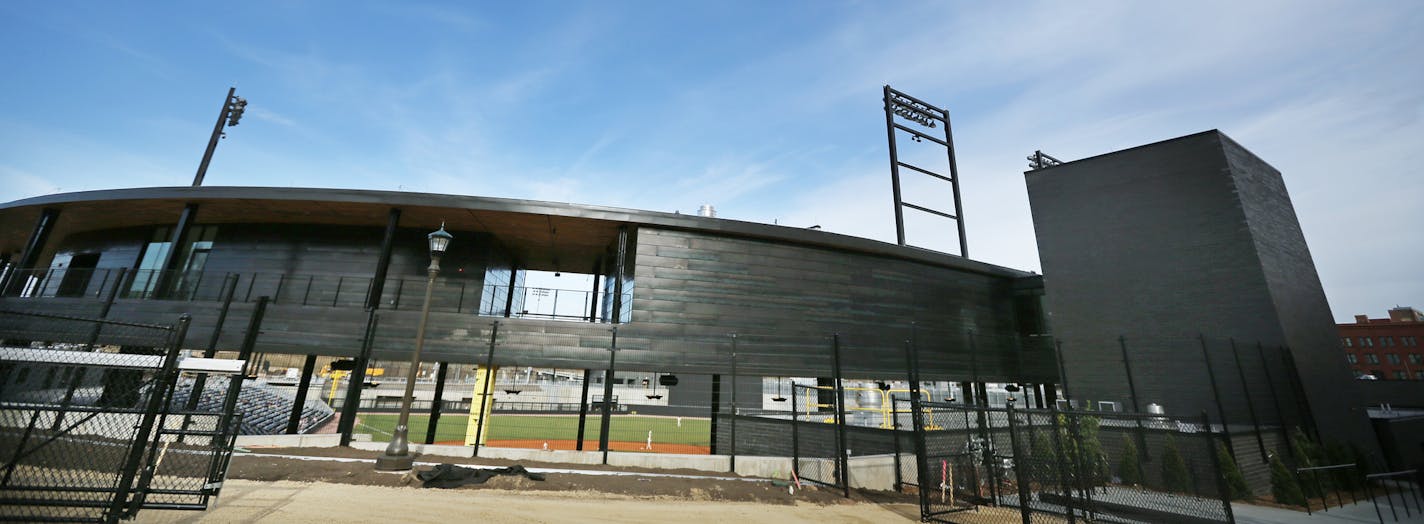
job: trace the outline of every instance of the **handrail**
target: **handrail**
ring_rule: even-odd
[[[368,301],[372,279],[370,275],[195,271],[189,272],[146,269],[123,271],[117,268],[23,268],[5,267],[3,273],[11,284],[3,288],[5,298],[68,298],[99,299],[118,286],[116,297],[121,300],[221,301],[230,278],[236,280],[232,300],[236,302],[251,302],[262,296],[269,296],[272,304],[344,308],[364,308]],[[609,323],[612,314],[605,305],[614,293],[484,283],[476,278],[445,277],[436,279],[432,293],[431,312],[469,313],[487,316]],[[426,286],[425,277],[392,277],[386,279],[379,302],[387,310],[418,309]],[[632,300],[630,292],[623,294],[625,304]],[[507,298],[511,292],[516,296],[512,301]]]

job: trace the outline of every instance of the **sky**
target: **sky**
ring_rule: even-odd
[[[246,114],[218,148],[204,185],[320,187],[467,194],[694,213],[700,204],[713,204],[722,218],[806,227],[895,242],[881,87],[885,84],[951,110],[971,258],[1023,270],[1040,271],[1023,174],[1026,155],[1036,150],[1069,160],[1218,128],[1282,171],[1334,314],[1340,322],[1402,304],[1424,308],[1421,154],[1424,135],[1424,3],[1400,1],[988,2],[723,1],[715,2],[350,2],[2,2],[0,10],[0,202],[60,192],[131,187],[190,185],[228,86],[250,102]],[[957,252],[953,223],[907,210],[908,243],[939,251]],[[947,191],[922,179],[906,180],[906,200],[952,210]],[[901,139],[902,154],[931,164],[944,158]]]

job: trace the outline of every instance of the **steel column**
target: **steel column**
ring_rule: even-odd
[[[484,387],[476,400],[479,404],[479,422],[476,429],[476,435],[474,446],[473,455],[478,456],[483,436],[483,428],[488,425],[488,418],[493,407],[492,396],[494,392],[494,385],[495,377],[493,373],[493,361],[500,322],[493,321],[485,366],[485,374]]]
[[[448,362],[438,362],[436,384],[429,413],[429,417],[427,427],[427,433],[424,442],[427,445],[435,443],[435,438],[438,424],[443,407],[443,395],[448,369]]]
[[[888,84],[883,87],[884,106],[886,122],[887,136],[892,178],[892,188],[897,238],[897,243],[902,246],[906,245],[903,212],[897,144],[895,134],[892,89]]]
[[[235,87],[231,87],[228,92],[216,123],[192,184],[193,187],[201,186],[212,157],[223,133],[222,129],[228,119],[232,103],[235,93]]]
[[[737,441],[736,437],[737,395],[737,387],[738,381],[736,365],[737,365],[737,334],[731,334],[732,346],[730,357],[731,385],[731,392],[730,401],[731,407],[729,449],[730,469],[732,472],[736,472],[736,455]]]
[[[579,418],[577,434],[576,451],[583,451],[587,416],[588,412],[588,397],[592,373],[592,369],[585,369],[583,379],[581,390],[581,397],[579,412]]]
[[[709,454],[714,455],[718,454],[717,437],[717,419],[719,414],[721,401],[721,378],[720,374],[712,374],[711,380],[710,421],[710,445]],[[793,387],[793,405],[794,403],[794,385]]]
[[[612,328],[611,346],[609,352],[609,364],[605,374],[600,434],[599,449],[602,453],[602,463],[607,465],[609,435],[611,420],[613,385],[616,367],[615,362],[617,350],[617,326]]]
[[[1248,409],[1248,413],[1251,419],[1256,438],[1263,463],[1269,463],[1268,454],[1265,447],[1261,428],[1250,392],[1250,385],[1247,378],[1233,337],[1230,342],[1233,357],[1243,389],[1244,396]]]
[[[1262,368],[1277,418],[1277,422],[1284,442],[1290,455],[1295,457],[1295,452],[1294,445],[1290,436],[1284,414],[1285,413],[1280,402],[1279,396],[1275,388],[1273,379],[1269,370],[1269,365],[1263,345],[1258,341],[1257,346],[1258,354],[1262,363]]]
[[[1227,449],[1234,461],[1236,459],[1236,453],[1232,442],[1224,405],[1212,363],[1211,358],[1205,338],[1203,334],[1199,334],[1199,339],[1207,372],[1216,404],[1219,418],[1223,427],[1222,432]]]
[[[395,234],[396,234],[401,212],[399,208],[390,208],[388,215],[388,219],[382,242],[381,249],[376,268],[369,287],[366,299],[366,308],[371,309],[379,308],[392,254]]]
[[[836,403],[837,459],[839,463],[838,470],[838,480],[843,488],[843,495],[849,499],[848,463],[847,444],[845,430],[846,422],[845,418],[844,391],[842,379],[842,373],[840,343],[840,334],[835,332],[832,336],[833,375],[835,383]],[[735,386],[733,392],[735,399]]]
[[[354,428],[355,419],[357,415],[366,371],[368,367],[376,332],[378,327],[379,317],[375,308],[367,308],[368,317],[360,351],[354,363],[354,367],[350,372],[346,394],[338,423],[338,430],[341,435],[340,446],[349,446],[351,441]]]
[[[39,261],[39,257],[43,250],[49,236],[60,213],[59,209],[45,208],[41,213],[23,250],[12,271],[8,275],[5,287],[0,289],[0,295],[8,295],[16,282],[20,284],[22,290],[27,279]]]
[[[159,273],[156,284],[153,290],[153,298],[163,299],[170,298],[176,284],[180,277],[180,270],[178,266],[184,263],[181,256],[185,250],[189,232],[198,211],[198,205],[194,203],[188,203],[184,207],[175,226],[169,236],[169,247],[159,267]]]
[[[318,355],[312,354],[306,356],[301,373],[293,405],[286,428],[286,434],[297,434],[300,428],[301,414],[304,407],[316,361]]]

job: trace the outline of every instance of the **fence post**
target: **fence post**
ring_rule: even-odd
[[[1018,492],[1018,501],[1023,524],[1030,524],[1030,499],[1029,484],[1030,480],[1026,474],[1023,466],[1026,457],[1021,452],[1018,435],[1017,420],[1017,415],[1014,410],[1014,404],[1011,400],[1007,405],[1008,428],[1010,437],[1011,451],[1014,461],[1014,470]]]
[[[834,367],[833,372],[835,384],[836,403],[837,458],[840,465],[839,469],[840,473],[839,479],[843,487],[843,495],[848,499],[850,491],[849,484],[847,441],[845,430],[846,426],[845,411],[845,396],[842,378],[842,371],[840,349],[840,334],[835,332],[832,337],[833,363]]]
[[[799,411],[797,408],[798,396],[795,383],[793,381],[792,386],[792,417],[791,421],[792,439],[792,451],[793,459],[792,468],[793,478],[799,480],[800,476],[799,463]]]
[[[1128,383],[1134,415],[1142,413],[1132,371],[1131,361],[1124,337],[1120,335],[1119,340],[1123,362]],[[1146,477],[1144,469],[1144,462],[1150,461],[1150,454],[1144,452],[1148,449],[1143,425],[1141,417],[1134,417],[1136,430],[1135,434],[1139,456],[1135,457],[1138,471],[1138,478],[1145,481]]]
[[[1069,471],[1065,462],[1066,458],[1062,440],[1062,428],[1056,403],[1049,406],[1049,413],[1052,420],[1052,438],[1055,451],[1055,461],[1059,476],[1059,487],[1063,494],[1065,516],[1069,524],[1074,524],[1076,520],[1076,511],[1073,507],[1073,500]]]
[[[1226,517],[1227,522],[1235,522],[1231,501],[1231,494],[1222,470],[1222,465],[1216,452],[1215,447],[1216,438],[1212,430],[1210,422],[1205,409],[1199,416],[1200,423],[1207,436],[1208,452],[1213,470],[1213,474]]]
[[[730,426],[729,453],[730,463],[730,471],[734,473],[736,469],[737,441],[736,435],[737,395],[737,360],[738,338],[736,333],[731,333],[731,340],[732,347],[730,355],[731,386],[730,405],[731,409]]]
[[[913,441],[915,449],[916,483],[922,520],[929,512],[929,499],[925,484],[926,474],[926,448],[923,419],[921,407],[919,384],[917,347],[914,341],[907,339],[905,343],[906,348],[907,378],[909,382],[910,403]]]
[[[898,416],[898,400],[890,394],[889,399],[891,403],[891,433],[894,458],[894,481],[893,488],[895,492],[900,492],[902,488],[902,464],[901,455],[902,451],[900,443]]]

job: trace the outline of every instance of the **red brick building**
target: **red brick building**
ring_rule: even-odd
[[[1354,323],[1338,325],[1341,344],[1347,361],[1358,377],[1365,379],[1372,377],[1381,380],[1424,380],[1424,346],[1420,346],[1420,340],[1424,340],[1424,313],[1412,307],[1397,307],[1389,310],[1389,319],[1371,319],[1364,315],[1357,315]]]

